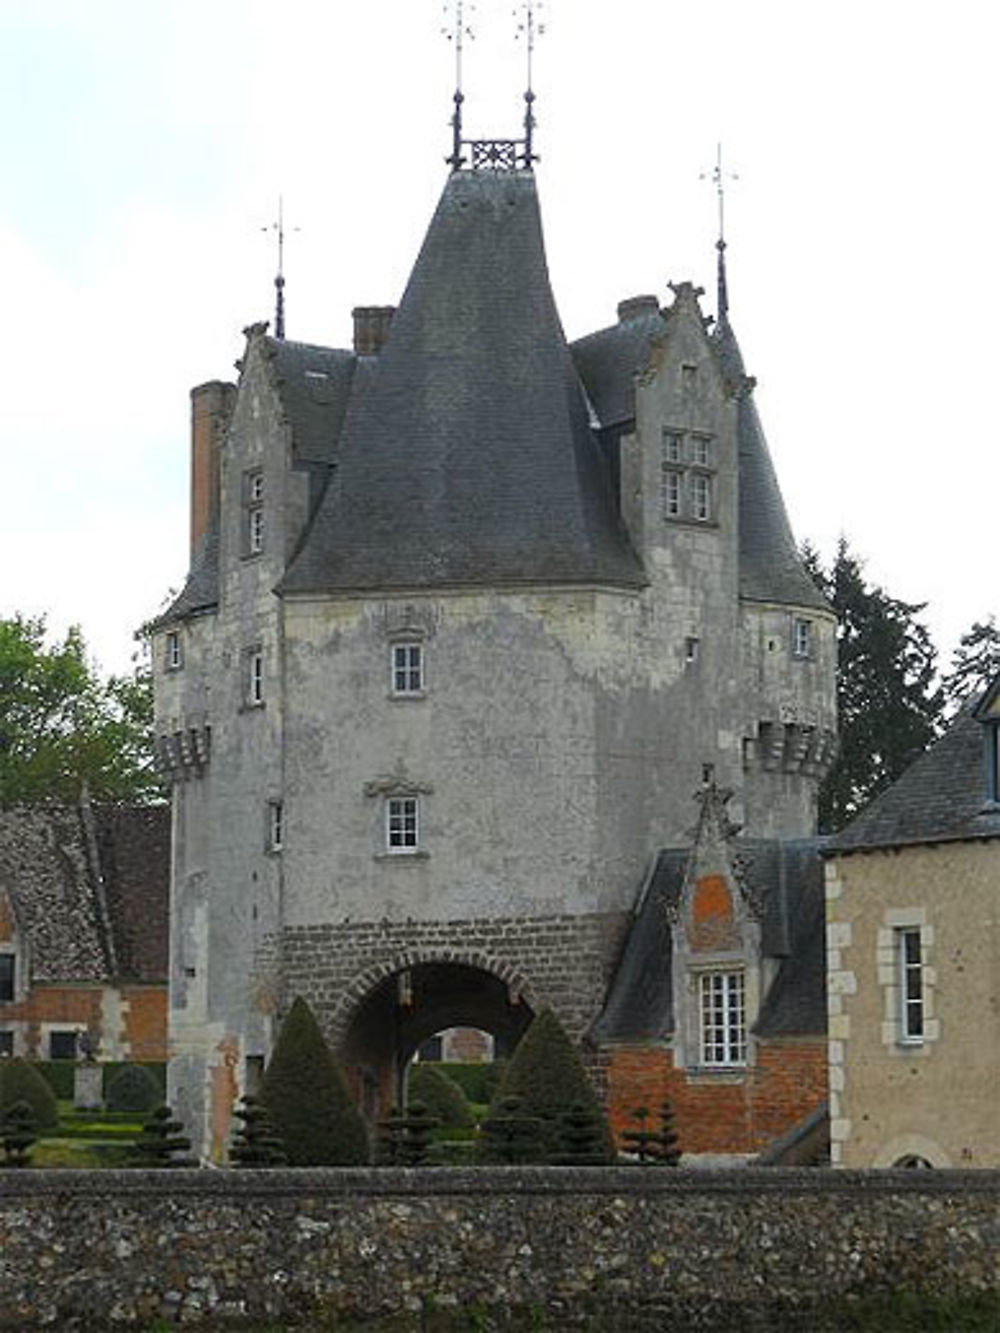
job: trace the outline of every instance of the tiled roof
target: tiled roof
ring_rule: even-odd
[[[70,806],[15,807],[0,812],[0,888],[11,904],[18,928],[28,942],[32,982],[98,983],[112,980],[112,959],[117,963],[117,980],[164,981],[167,975],[169,867],[169,808],[101,808],[94,812],[97,859],[102,883],[97,884],[86,824],[78,808]],[[105,921],[111,925],[111,939],[107,937]]]
[[[849,825],[829,841],[826,852],[842,853],[923,843],[1000,837],[1000,805],[987,802],[984,726],[969,708],[963,711],[945,734]]]
[[[755,1030],[759,1036],[820,1035],[826,1031],[825,954],[825,927],[821,839],[790,841],[737,839],[731,846],[739,858],[746,885],[762,901],[762,953],[781,962],[763,1003]],[[671,911],[678,907],[690,854],[687,848],[662,850],[633,925],[603,1011],[591,1033],[598,1042],[664,1038],[674,1032]]]
[[[548,279],[534,179],[530,172],[455,172],[449,179],[363,400],[347,417],[334,475],[281,592],[511,583],[597,582],[637,587],[646,581],[617,512],[607,470],[588,422],[585,398],[562,333]]]

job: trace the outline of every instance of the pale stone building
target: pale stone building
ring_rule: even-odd
[[[305,345],[250,327],[237,386],[212,381],[193,391],[192,571],[184,591],[156,627],[156,712],[161,760],[174,779],[170,1096],[209,1157],[224,1154],[232,1100],[266,1060],[278,1016],[297,993],[311,1001],[370,1115],[384,1107],[400,1068],[424,1039],[449,1026],[480,1027],[509,1049],[538,1007],[551,1006],[577,1039],[599,1016],[640,888],[660,849],[686,843],[693,823],[692,796],[709,780],[734,792],[730,810],[749,835],[778,841],[814,832],[816,787],[834,749],[835,620],[800,563],[726,309],[713,331],[691,284],[678,284],[666,309],[652,296],[622,302],[617,324],[567,346],[548,281],[533,169],[487,151],[485,168],[452,170],[398,309],[358,307],[352,350]],[[750,1026],[758,1015],[725,997],[726,1022]],[[739,971],[744,961],[723,950],[714,966]]]
[[[927,1166],[1000,1166],[1000,790],[998,786],[1000,678],[977,705],[964,711],[942,738],[826,848],[831,1151],[833,1164],[850,1167]]]

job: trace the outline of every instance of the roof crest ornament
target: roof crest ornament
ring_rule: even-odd
[[[274,284],[276,293],[275,316],[275,337],[280,340],[285,339],[285,320],[284,297],[285,278],[283,272],[283,261],[285,230],[283,218],[283,197],[279,195],[277,220],[260,228],[264,232],[275,232],[277,237],[278,263]],[[291,230],[299,231],[298,227]]]
[[[456,88],[453,96],[454,110],[450,123],[452,128],[452,153],[446,160],[454,172],[468,165],[473,170],[529,170],[538,158],[534,151],[534,131],[537,123],[534,115],[533,64],[535,41],[545,30],[544,25],[538,22],[538,13],[542,6],[542,0],[524,0],[513,12],[519,19],[516,37],[525,39],[527,63],[527,87],[525,93],[524,134],[522,138],[464,139],[462,127],[462,109],[465,99],[462,87],[462,55],[465,38],[474,39],[473,29],[465,22],[465,10],[476,7],[465,0],[447,0],[443,8],[449,21],[441,30],[455,48],[456,66]]]
[[[716,163],[712,170],[701,174],[700,180],[709,180],[715,185],[718,203],[718,236],[716,247],[718,253],[717,270],[717,317],[720,322],[728,318],[729,303],[726,278],[725,255],[726,246],[724,224],[725,184],[726,180],[738,180],[739,176],[732,172],[726,173],[723,168],[722,145],[720,141],[717,145]]]

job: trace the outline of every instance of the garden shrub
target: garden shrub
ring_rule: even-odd
[[[157,1081],[151,1072],[142,1065],[131,1064],[123,1066],[107,1086],[106,1095],[107,1106],[110,1111],[145,1114],[162,1101],[162,1093]]]
[[[34,1126],[38,1129],[54,1128],[58,1122],[58,1108],[56,1098],[50,1086],[33,1062],[19,1057],[0,1060],[0,1114],[22,1101],[31,1108]]]
[[[273,1127],[280,1138],[290,1166],[367,1165],[370,1155],[367,1129],[308,1005],[298,996],[284,1020],[262,1083],[259,1096],[267,1108]]]
[[[272,1124],[266,1107],[258,1098],[247,1093],[242,1100],[242,1105],[235,1110],[235,1115],[242,1123],[236,1132],[230,1152],[230,1159],[236,1166],[246,1168],[268,1168],[284,1165],[287,1160],[281,1141]]]
[[[474,1123],[473,1112],[461,1088],[437,1064],[418,1062],[410,1066],[407,1084],[407,1102],[419,1100],[440,1123],[443,1128],[470,1128]]]
[[[494,1106],[511,1097],[519,1098],[521,1113],[541,1120],[543,1149],[542,1160],[554,1161],[562,1155],[560,1136],[561,1117],[572,1108],[583,1109],[596,1120],[599,1127],[600,1148],[593,1155],[606,1163],[614,1157],[613,1141],[602,1106],[591,1086],[577,1051],[552,1011],[546,1010],[537,1015],[525,1033],[508,1063],[494,1101]]]
[[[19,1168],[29,1165],[32,1147],[37,1139],[34,1128],[35,1118],[31,1107],[26,1101],[20,1101],[4,1108],[0,1115],[0,1145],[4,1154],[3,1165],[7,1167]]]
[[[108,1061],[101,1064],[103,1075],[103,1095],[106,1103],[110,1085],[122,1070],[138,1065],[145,1069],[155,1081],[159,1091],[158,1101],[162,1103],[166,1100],[167,1090],[167,1072],[166,1063],[162,1061]]]
[[[190,1140],[179,1133],[183,1128],[180,1122],[173,1119],[171,1109],[164,1104],[154,1109],[143,1125],[141,1135],[134,1141],[132,1159],[135,1165],[158,1168],[193,1165],[189,1159],[178,1159],[177,1154],[188,1151],[191,1147]]]
[[[35,1062],[38,1071],[50,1086],[57,1100],[73,1100],[75,1087],[74,1085],[76,1062],[68,1060],[40,1060]]]
[[[468,1102],[488,1106],[496,1093],[507,1062],[501,1059],[490,1062],[439,1062],[436,1067],[461,1088]]]

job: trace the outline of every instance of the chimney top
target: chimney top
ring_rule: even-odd
[[[622,324],[659,313],[659,299],[654,295],[645,294],[632,297],[620,301],[617,308],[618,320]]]
[[[353,309],[352,314],[354,325],[354,351],[359,356],[370,356],[378,354],[388,338],[391,322],[395,312],[395,306],[358,306]]]

